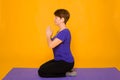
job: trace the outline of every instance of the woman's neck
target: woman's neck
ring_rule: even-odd
[[[59,25],[60,30],[58,31],[62,31],[62,30],[67,28],[65,24],[63,23]]]

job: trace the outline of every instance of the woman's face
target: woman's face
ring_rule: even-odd
[[[57,26],[61,23],[61,18],[57,16],[56,15],[54,21]]]

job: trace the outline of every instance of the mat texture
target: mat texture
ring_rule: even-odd
[[[37,71],[39,69],[35,68],[14,68],[2,79],[5,80],[120,80],[120,71],[119,71],[115,68],[78,68],[74,69],[77,71],[77,76],[75,77],[69,77],[53,78],[43,78],[38,76]]]

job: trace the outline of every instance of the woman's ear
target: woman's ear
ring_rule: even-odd
[[[65,19],[63,18],[61,18],[61,22],[64,22]]]

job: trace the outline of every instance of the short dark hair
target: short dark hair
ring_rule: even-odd
[[[70,14],[67,10],[63,9],[57,9],[54,13],[54,15],[60,17],[60,18],[64,18],[64,23],[66,24],[70,17]]]

